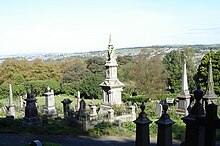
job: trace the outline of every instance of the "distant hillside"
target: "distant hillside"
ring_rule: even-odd
[[[216,50],[220,49],[220,44],[215,44],[205,45],[199,44],[197,45],[169,45],[155,46],[137,47],[119,48],[115,50],[116,55],[119,56],[124,56],[126,55],[135,56],[140,53],[140,52],[142,49],[146,49],[153,50],[152,53],[152,55],[160,54],[162,55],[169,52],[173,50],[180,50],[188,47],[192,47],[195,48],[195,52],[201,55],[205,53],[211,49]],[[92,51],[88,52],[72,53],[37,53],[21,55],[22,54],[5,56],[0,56],[0,63],[6,58],[11,58],[26,59],[30,61],[31,61],[37,58],[41,59],[46,62],[55,61],[63,61],[78,58],[86,58],[95,56],[102,57],[106,57],[107,53],[107,50],[102,50],[104,51]]]

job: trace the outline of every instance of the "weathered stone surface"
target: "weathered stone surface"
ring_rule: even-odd
[[[34,95],[35,94],[28,93],[27,95],[27,99],[25,99],[26,101],[25,113],[25,117],[23,119],[22,124],[24,127],[31,126],[39,126],[40,124],[40,119],[38,113],[38,111],[36,105],[36,100],[37,100]]]

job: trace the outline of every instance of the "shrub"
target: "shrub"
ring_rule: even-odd
[[[128,94],[124,93],[122,95],[122,101],[125,102],[129,102],[130,101],[132,103],[139,103],[137,102],[141,103],[142,101],[145,102],[149,101],[149,98],[146,98],[146,97],[142,95],[132,96]]]

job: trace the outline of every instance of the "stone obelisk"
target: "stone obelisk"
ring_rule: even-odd
[[[12,86],[13,85],[9,84],[9,95],[10,93],[9,100],[9,105],[7,106],[8,110],[7,117],[15,117],[15,105],[13,103],[13,99]]]
[[[205,103],[205,105],[210,104],[213,102],[213,103],[217,105],[217,96],[214,91],[214,85],[213,76],[212,69],[212,65],[211,56],[209,60],[208,76],[206,91],[204,97],[203,95],[203,100]]]
[[[187,72],[186,65],[186,58],[185,56],[184,61],[183,74],[182,83],[182,87],[181,91],[179,95],[177,95],[177,102],[178,100],[176,107],[176,112],[177,114],[188,115],[188,111],[187,109],[190,104],[190,96],[191,98],[188,88]]]

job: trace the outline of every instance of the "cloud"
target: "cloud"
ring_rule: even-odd
[[[208,27],[198,27],[194,28],[186,29],[185,34],[219,34],[220,36],[220,26],[212,26]]]

